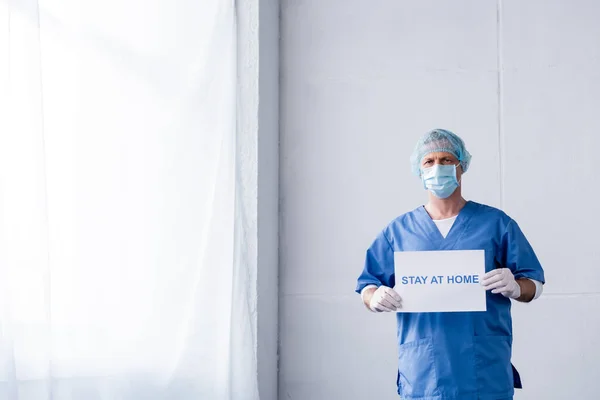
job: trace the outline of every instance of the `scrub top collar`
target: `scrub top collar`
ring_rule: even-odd
[[[477,208],[477,203],[470,201],[468,201],[460,211],[454,224],[445,239],[426,210],[424,206],[419,207],[416,211],[416,215],[419,221],[426,231],[427,235],[433,244],[441,250],[453,250],[457,242],[465,232],[468,227],[470,221]]]

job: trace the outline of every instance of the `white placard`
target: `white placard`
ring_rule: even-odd
[[[437,251],[395,252],[394,256],[395,264],[395,289],[403,299],[401,308],[398,312],[449,312],[472,311],[486,311],[486,292],[480,284],[482,277],[485,273],[485,254],[483,250],[460,251]]]

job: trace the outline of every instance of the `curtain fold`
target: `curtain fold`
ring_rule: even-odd
[[[77,0],[0,0],[0,399],[25,400],[257,399],[255,295],[245,239],[245,212],[241,201],[236,150],[236,31],[233,1],[203,0],[81,2]]]

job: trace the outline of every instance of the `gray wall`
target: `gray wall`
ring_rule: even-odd
[[[275,399],[277,395],[278,312],[278,230],[279,130],[279,0],[260,0],[258,10],[259,77],[258,82],[259,103],[258,114],[257,170],[258,180],[257,194],[258,202],[258,224],[257,228],[258,238],[258,277],[257,320],[258,324],[257,353],[259,392],[261,400]]]
[[[266,400],[277,398],[278,307],[278,174],[279,74],[279,0],[236,0],[238,70],[237,129],[237,142],[238,164],[237,169],[238,187],[237,198],[242,226],[238,234],[243,235],[244,248],[249,264],[247,280],[256,284],[256,303],[247,304],[252,308],[249,318],[253,328],[252,342],[245,345],[254,347],[260,398]],[[246,394],[246,398],[251,398],[252,394]]]
[[[600,354],[600,312],[598,232],[596,154],[600,146],[600,121],[596,116],[600,103],[600,3],[593,0],[500,0],[405,0],[282,0],[281,7],[280,286],[280,399],[395,399],[396,369],[395,324],[394,314],[377,315],[367,312],[353,291],[368,245],[389,220],[427,201],[418,179],[410,175],[408,157],[419,135],[435,126],[451,129],[464,138],[473,156],[472,169],[464,176],[465,198],[502,208],[518,221],[542,260],[548,281],[543,297],[530,305],[514,305],[515,339],[513,362],[519,367],[526,387],[515,399],[596,399]]]

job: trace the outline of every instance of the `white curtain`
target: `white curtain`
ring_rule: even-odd
[[[258,399],[255,342],[255,295],[244,251],[244,222],[236,179],[236,35],[234,0],[0,0],[0,400],[29,400]]]

